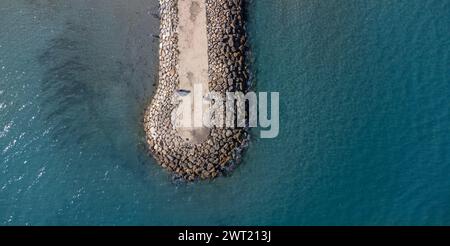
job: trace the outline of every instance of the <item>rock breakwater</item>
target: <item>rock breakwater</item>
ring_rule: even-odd
[[[177,108],[176,94],[180,84],[179,66],[180,52],[184,52],[178,48],[179,28],[179,17],[178,0],[165,0],[160,0],[160,42],[159,57],[160,61],[159,80],[154,96],[144,115],[144,126],[150,151],[159,164],[173,174],[177,178],[189,181],[213,179],[232,170],[239,160],[241,153],[248,141],[248,133],[246,128],[235,128],[215,127],[211,128],[206,139],[200,143],[190,141],[179,134],[171,119],[172,113]],[[209,90],[225,95],[226,92],[240,91],[245,92],[247,88],[248,75],[245,62],[246,38],[243,11],[243,0],[179,0],[180,1],[191,1],[194,5],[201,1],[206,5],[206,15],[208,72],[207,81]]]

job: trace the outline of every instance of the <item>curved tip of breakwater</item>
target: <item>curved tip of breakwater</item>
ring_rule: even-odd
[[[198,84],[203,85],[204,94],[214,91],[223,95],[227,92],[245,91],[248,77],[244,60],[246,41],[246,36],[244,28],[243,0],[160,0],[160,19],[159,80],[154,97],[146,110],[144,118],[144,126],[150,151],[160,165],[172,173],[178,178],[189,181],[213,179],[232,170],[240,157],[241,152],[248,142],[248,131],[244,128],[206,127],[186,128],[175,127],[173,112],[177,112],[183,102],[183,94],[188,94]],[[189,108],[184,107],[179,114],[174,114],[182,121],[186,121],[186,115]]]

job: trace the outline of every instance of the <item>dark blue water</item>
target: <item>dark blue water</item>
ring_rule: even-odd
[[[242,164],[231,177],[221,178],[209,183],[177,185],[146,155],[140,116],[152,93],[156,77],[158,41],[157,1],[134,0],[26,1],[0,1],[0,223],[6,225],[124,225],[256,225],[326,225],[423,225],[450,224],[450,15],[450,1],[382,1],[310,1],[302,0],[250,1],[248,27],[254,60],[253,68],[258,91],[280,91],[280,136],[275,139],[257,139],[257,131]]]

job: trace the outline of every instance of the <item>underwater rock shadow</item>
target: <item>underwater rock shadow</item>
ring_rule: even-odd
[[[44,50],[38,58],[39,63],[43,66],[44,70],[41,82],[42,99],[41,100],[43,121],[53,128],[51,136],[60,143],[67,144],[75,142],[79,144],[87,142],[94,136],[92,133],[96,130],[101,130],[96,121],[101,116],[98,111],[99,98],[102,98],[95,83],[102,80],[101,75],[95,72],[95,64],[91,63],[95,57],[95,53],[89,45],[89,41],[90,33],[88,29],[67,21],[61,34],[49,41],[48,47]]]

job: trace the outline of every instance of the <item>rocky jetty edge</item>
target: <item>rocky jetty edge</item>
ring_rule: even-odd
[[[179,23],[177,4],[178,0],[160,0],[160,16],[159,81],[154,95],[144,114],[144,126],[148,147],[152,155],[160,165],[174,175],[174,178],[187,181],[208,180],[230,173],[240,160],[242,152],[248,144],[249,136],[247,128],[235,128],[215,127],[211,128],[207,140],[201,143],[192,143],[181,137],[171,122],[171,114],[176,106],[172,99],[178,88],[179,78],[177,67],[179,51],[177,46],[178,42],[177,27]],[[210,90],[224,94],[228,92],[241,91],[245,93],[248,88],[247,84],[249,77],[245,62],[246,46],[246,37],[244,15],[244,0],[200,0],[206,3],[208,51],[208,85]]]

